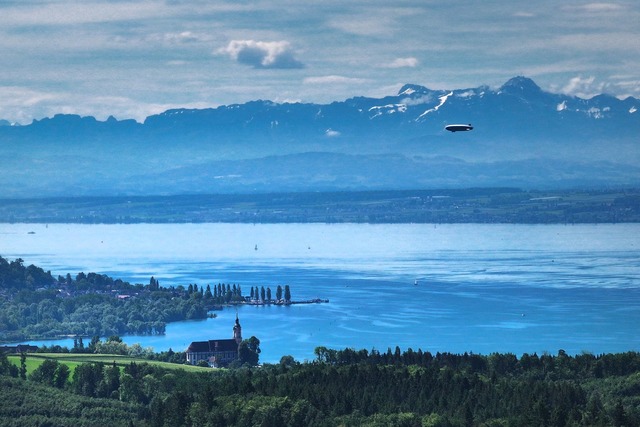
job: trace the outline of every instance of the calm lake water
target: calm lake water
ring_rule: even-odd
[[[163,285],[237,283],[248,293],[251,286],[291,285],[293,299],[327,298],[331,303],[280,307],[242,307],[238,310],[244,338],[254,335],[261,340],[262,362],[278,362],[283,355],[291,355],[298,360],[313,360],[315,347],[392,350],[397,346],[434,352],[470,352],[557,353],[561,348],[571,354],[617,352],[640,349],[640,224],[600,225],[464,225],[274,224],[146,224],[122,225],[33,224],[0,224],[0,255],[12,260],[18,257],[60,275],[95,272],[136,283],[147,283],[152,275]],[[168,324],[165,337],[124,337],[125,342],[150,346],[157,350],[184,350],[191,341],[231,337],[236,309],[225,309],[214,319]],[[71,340],[55,341],[71,347]]]

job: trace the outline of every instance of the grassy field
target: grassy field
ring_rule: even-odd
[[[28,353],[26,359],[27,376],[29,374],[39,366],[47,359],[53,359],[68,366],[71,372],[79,365],[83,363],[94,362],[100,362],[106,364],[111,364],[115,363],[118,367],[128,365],[133,362],[138,363],[146,363],[171,370],[182,370],[203,372],[211,369],[202,367],[162,362],[120,355],[106,354],[82,354],[60,353]],[[9,355],[8,358],[10,362],[19,367],[20,365],[20,355]]]

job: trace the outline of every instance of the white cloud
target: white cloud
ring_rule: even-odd
[[[328,24],[334,28],[344,32],[361,36],[374,36],[379,34],[383,31],[388,31],[393,25],[392,17],[379,14],[373,16],[369,15],[359,15],[345,16],[333,20]]]
[[[601,2],[599,3],[591,3],[580,6],[576,6],[576,10],[577,9],[592,13],[606,12],[617,11],[624,9],[620,4],[612,3],[605,3]]]
[[[592,76],[585,78],[581,76],[577,76],[570,79],[569,83],[562,88],[563,93],[573,93],[585,87],[592,85],[596,78]]]
[[[332,75],[328,75],[328,76],[308,77],[303,80],[303,83],[308,84],[360,84],[368,82],[366,79],[345,77],[345,76]]]
[[[119,117],[142,118],[160,106],[186,106],[198,103],[230,105],[260,98],[326,103],[352,96],[382,97],[394,93],[407,82],[439,89],[471,88],[486,84],[496,88],[515,75],[528,75],[544,88],[591,96],[601,87],[615,96],[640,96],[640,2],[627,0],[576,0],[559,4],[550,0],[531,2],[496,0],[493,7],[467,2],[443,2],[435,0],[406,0],[394,2],[355,0],[348,2],[329,0],[312,6],[294,1],[269,2],[265,0],[166,0],[45,0],[17,1],[0,1],[0,50],[4,55],[0,65],[1,85],[32,91],[18,96],[8,95],[0,97],[0,119],[38,118],[66,110],[104,118],[104,111]],[[303,68],[289,72],[271,72],[278,68]],[[244,64],[249,72],[241,72],[237,64]],[[261,72],[258,80],[254,68]]]
[[[0,105],[0,118],[24,125],[29,124],[32,120],[47,117],[51,117],[57,114],[77,114],[83,116],[93,116],[100,120],[104,120],[113,114],[120,119],[134,119],[141,122],[149,115],[158,114],[172,108],[202,108],[211,107],[211,105],[203,102],[196,102],[176,105],[167,103],[142,103],[126,96],[84,95],[76,93],[54,92],[42,92],[20,87],[0,87],[0,97],[3,101]]]
[[[294,53],[289,42],[285,41],[268,42],[249,40],[233,40],[224,48],[218,49],[216,53],[229,55],[233,59],[242,64],[253,66],[254,68],[277,69],[303,68],[305,66],[294,57]]]
[[[536,16],[537,15],[531,12],[519,11],[513,14],[514,17],[525,18],[532,18]]]
[[[6,21],[8,25],[70,25],[125,21],[132,21],[149,18],[155,18],[168,15],[170,12],[167,7],[159,6],[157,2],[150,1],[128,2],[71,2],[46,2],[35,7],[18,3],[13,7],[4,7],[0,22]]]
[[[389,64],[386,65],[387,68],[406,68],[404,67],[412,68],[417,66],[418,62],[417,58],[413,57],[408,57],[404,58],[397,58]]]
[[[414,98],[406,98],[401,101],[404,105],[409,106],[416,106],[426,104],[433,102],[433,97],[428,95],[423,95],[425,96],[421,96]]]
[[[201,41],[207,41],[211,40],[211,37],[200,34],[193,33],[192,31],[183,31],[178,33],[168,33],[164,34],[164,40],[171,43],[187,43]]]
[[[624,81],[619,81],[615,83],[617,87],[633,89],[635,92],[639,92],[640,86],[640,80],[634,80],[626,81],[622,80]],[[614,77],[613,75],[612,78]]]
[[[43,92],[20,87],[6,87],[0,87],[0,97],[3,101],[0,105],[0,118],[5,119],[23,124],[29,124],[33,116],[33,111],[37,111],[41,110],[43,105],[55,103],[60,96],[56,94]]]
[[[594,76],[585,77],[577,76],[570,79],[568,83],[560,91],[565,94],[582,98],[590,98],[598,94],[605,93],[608,86],[606,83],[598,83]]]
[[[628,52],[630,49],[635,50],[640,49],[640,39],[632,37],[622,32],[611,31],[602,33],[579,33],[563,35],[558,37],[553,41],[555,45],[562,48],[573,49],[579,49],[584,52],[595,52],[602,55],[613,51],[618,52]]]
[[[128,22],[134,21],[138,23],[146,20],[157,20],[168,19],[176,21],[187,17],[186,21],[192,21],[208,14],[240,11],[255,10],[249,5],[242,5],[237,2],[161,2],[154,0],[117,1],[101,0],[88,0],[81,2],[73,0],[43,0],[27,2],[10,2],[6,5],[1,5],[0,23],[10,25],[46,26]]]
[[[357,6],[349,7],[354,4],[350,1],[351,5],[338,9],[334,9],[335,14],[328,14],[327,25],[332,28],[348,34],[359,36],[366,36],[387,38],[391,35],[399,33],[406,29],[407,20],[413,18],[418,14],[424,13],[425,9],[423,0],[423,6],[395,4],[380,4],[373,6],[367,3]]]
[[[342,134],[338,131],[333,130],[333,129],[330,128],[326,130],[325,133],[326,136],[331,138],[332,137],[337,137],[341,135]]]
[[[618,98],[623,99],[632,96],[636,98],[640,98],[640,80],[633,79],[633,76],[611,76],[612,81],[611,86],[613,88],[612,93],[615,93]]]

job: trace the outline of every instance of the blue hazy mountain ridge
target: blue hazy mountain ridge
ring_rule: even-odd
[[[433,188],[453,188],[487,186],[514,186],[528,188],[624,187],[640,185],[640,101],[632,97],[622,100],[604,94],[585,99],[543,91],[532,79],[517,76],[495,90],[485,86],[452,90],[434,90],[408,83],[394,95],[378,98],[356,97],[330,104],[278,103],[262,100],[207,109],[174,109],[147,118],[143,123],[111,117],[105,121],[74,115],[57,115],[22,126],[0,126],[0,154],[4,160],[0,175],[0,192],[6,197],[166,194]],[[474,131],[452,134],[443,130],[450,123],[473,123]]]

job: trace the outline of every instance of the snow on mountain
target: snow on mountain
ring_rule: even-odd
[[[407,104],[390,104],[388,105],[380,106],[376,106],[369,108],[369,112],[373,114],[370,118],[373,119],[381,115],[386,114],[403,113],[407,111]]]
[[[440,96],[438,99],[440,100],[439,104],[432,108],[427,110],[421,114],[421,115],[416,118],[416,121],[418,121],[428,114],[437,111],[443,106],[449,97],[453,95],[453,92],[449,92],[448,94]]]
[[[400,95],[413,95],[411,94],[415,93],[415,89],[414,89],[410,87],[400,91],[399,94]]]
[[[58,115],[15,128],[0,120],[0,155],[4,159],[0,174],[0,192],[6,196],[65,194],[163,194],[215,192],[280,191],[314,191],[320,189],[414,188],[507,185],[545,187],[597,186],[640,186],[640,114],[636,114],[640,103],[635,97],[622,100],[604,94],[588,99],[547,92],[526,77],[514,77],[497,89],[482,87],[435,91],[416,84],[406,84],[395,94],[379,98],[357,97],[328,104],[278,103],[263,100],[205,109],[173,109],[147,118],[144,123],[110,118],[105,121],[74,115]],[[473,123],[474,131],[452,134],[443,130],[450,123]],[[214,178],[233,176],[233,180]]]

